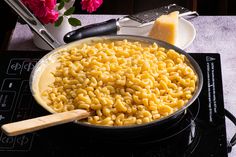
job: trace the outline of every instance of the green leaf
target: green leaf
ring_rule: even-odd
[[[71,0],[63,0],[67,3]]]
[[[75,10],[75,7],[74,6],[68,9],[68,10],[64,12],[64,15],[68,16],[69,15],[73,14]]]
[[[59,27],[61,24],[63,20],[63,16],[60,16],[57,21],[56,21],[54,25],[55,27]]]
[[[61,0],[58,7],[58,10],[60,10],[64,7],[64,3],[65,4],[63,0]]]
[[[81,25],[81,21],[75,18],[72,17],[68,19],[68,21],[72,26],[77,27],[75,26],[80,26]]]

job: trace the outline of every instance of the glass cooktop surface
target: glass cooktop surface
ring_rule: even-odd
[[[65,156],[76,157],[104,157],[108,156],[139,157],[164,157],[168,156],[175,157],[227,157],[227,148],[224,107],[221,70],[220,55],[211,53],[207,54],[199,53],[192,53],[191,55],[198,63],[202,70],[204,78],[203,88],[197,100],[188,108],[186,112],[174,126],[169,128],[164,132],[150,130],[144,135],[137,135],[133,138],[129,137],[122,138],[105,136],[99,133],[94,134],[91,130],[77,125],[73,123],[62,125],[23,135],[13,137],[9,137],[0,131],[0,156],[22,156],[26,157],[30,156],[39,157],[45,156],[54,157],[61,157]],[[29,77],[32,69],[37,62],[44,54],[41,52],[13,52],[9,51],[0,53],[0,125],[7,123],[49,114],[35,102],[30,92],[29,85]]]

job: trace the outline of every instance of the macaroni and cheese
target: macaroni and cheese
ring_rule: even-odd
[[[74,47],[63,51],[57,59],[58,65],[56,69],[52,73],[55,79],[53,83],[49,85],[48,89],[41,93],[43,97],[47,99],[47,105],[51,107],[55,112],[62,112],[77,109],[84,109],[92,113],[85,122],[92,124],[111,126],[122,126],[147,123],[162,118],[171,114],[185,105],[192,96],[195,90],[197,77],[192,68],[188,65],[186,57],[171,49],[167,49],[160,47],[155,43],[149,44],[124,40],[118,41],[109,41],[100,43],[84,44],[79,47]]]

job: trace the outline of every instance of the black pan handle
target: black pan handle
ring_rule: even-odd
[[[232,148],[232,147],[236,145],[236,132],[233,137],[232,137],[230,141],[228,141],[228,153],[231,152]],[[225,110],[225,114],[227,118],[233,122],[236,127],[236,117],[226,109]]]
[[[80,28],[76,30],[72,31],[68,33],[64,36],[64,42],[67,43],[84,38],[89,37],[102,35],[106,35],[110,34],[115,33],[118,31],[119,27],[118,23],[116,19],[111,19],[109,20],[104,22],[88,25]]]

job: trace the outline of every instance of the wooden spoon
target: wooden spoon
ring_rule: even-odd
[[[90,115],[90,113],[84,110],[78,109],[77,110],[67,111],[68,112],[57,113],[45,116],[43,116],[31,119],[20,121],[2,125],[1,129],[2,129],[5,134],[9,136],[15,136],[31,132],[58,125],[70,122],[81,119],[86,118]]]

